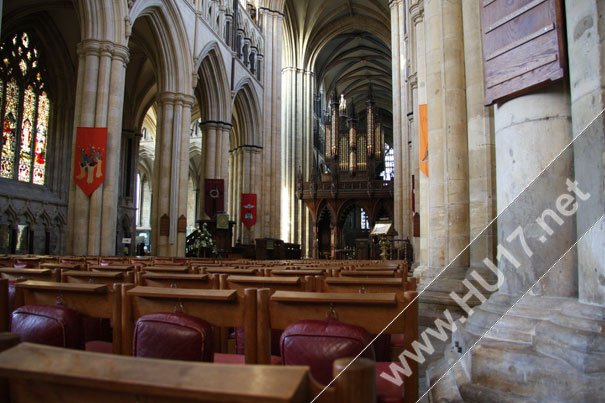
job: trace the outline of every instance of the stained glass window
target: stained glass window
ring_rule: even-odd
[[[0,177],[41,185],[45,184],[46,166],[46,149],[50,110],[50,101],[46,92],[43,77],[47,76],[41,65],[38,51],[27,33],[17,33],[0,45],[0,115],[3,121],[3,127],[0,145]]]

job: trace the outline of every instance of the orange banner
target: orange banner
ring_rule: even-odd
[[[429,154],[428,147],[428,119],[427,104],[419,104],[419,138],[420,136],[419,145],[419,154],[420,159],[419,164],[420,171],[421,171],[427,176],[429,176],[429,169],[428,158]]]
[[[76,149],[74,172],[74,181],[82,190],[88,197],[103,183],[105,175],[105,165],[107,137],[107,128],[78,127],[76,134]]]

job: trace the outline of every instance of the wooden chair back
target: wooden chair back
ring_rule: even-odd
[[[253,289],[245,290],[242,296],[234,290],[210,290],[151,287],[137,286],[125,291],[123,308],[124,330],[123,334],[124,346],[123,353],[127,355],[132,354],[132,345],[134,325],[139,317],[150,313],[171,312],[179,311],[186,314],[202,318],[216,328],[242,327],[245,332],[245,361],[248,365],[258,362],[257,349],[257,290]]]
[[[380,293],[393,292],[397,293],[406,291],[406,283],[405,279],[397,277],[316,277],[318,287],[318,291],[324,292],[367,293]]]
[[[245,276],[221,274],[219,277],[219,288],[224,289],[237,290],[241,293],[245,289],[250,288],[265,289],[269,289],[272,293],[279,290],[286,291],[315,291],[315,280],[313,276],[277,276],[273,277],[257,276]]]
[[[400,333],[406,333],[406,344],[403,348],[413,352],[411,342],[418,339],[418,305],[415,291],[407,291],[400,293],[330,293],[277,291],[271,295],[270,290],[264,289],[258,291],[259,297],[258,353],[259,357],[259,363],[268,363],[270,359],[271,345],[271,330],[276,329],[283,330],[291,324],[304,319],[324,320],[330,316],[342,322],[363,327],[371,334],[378,334],[383,332],[387,334]],[[418,372],[417,363],[411,361],[410,366],[414,375],[405,378],[404,385],[406,403],[417,401],[418,385]]]
[[[76,283],[83,284],[81,283],[94,284],[103,284],[107,285],[111,288],[116,283],[133,283],[134,281],[133,273],[130,271],[123,272],[117,271],[73,271],[70,270],[61,272],[61,282],[66,283]]]
[[[186,288],[193,289],[218,289],[218,279],[216,276],[205,274],[195,274],[187,273],[183,274],[179,273],[151,273],[142,271],[136,273],[136,279],[135,284],[143,286],[158,287]]]
[[[47,281],[60,282],[60,273],[58,270],[46,269],[17,268],[0,267],[0,278],[5,278],[9,280],[19,281],[26,280],[32,280]]]
[[[115,284],[111,287],[104,284],[88,284],[58,283],[29,280],[15,284],[15,307],[30,304],[61,305],[92,317],[111,319],[113,324],[112,343],[113,352],[117,354],[121,352],[121,332],[122,284]]]

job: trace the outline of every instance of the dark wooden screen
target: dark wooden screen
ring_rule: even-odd
[[[565,42],[563,24],[563,9],[562,0],[482,0],[483,56],[484,60],[485,98],[486,105],[512,98],[541,85],[564,77],[566,68]]]

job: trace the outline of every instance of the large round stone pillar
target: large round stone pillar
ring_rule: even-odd
[[[120,174],[119,166],[121,153],[122,119],[125,69],[128,61],[129,53],[126,47],[107,41],[87,39],[81,42],[78,47],[79,60],[76,102],[75,127],[106,127],[108,132],[105,165],[105,176],[103,184],[88,198],[72,181],[70,188],[70,201],[68,209],[68,221],[67,252],[78,255],[115,255],[116,243],[117,208]],[[75,147],[75,135],[72,147],[72,158],[76,158]]]
[[[260,177],[262,177],[258,187],[258,202],[257,236],[279,238],[281,227],[281,214],[276,213],[276,207],[281,205],[281,173],[282,140],[281,135],[282,109],[281,105],[282,95],[282,62],[283,24],[284,16],[282,10],[271,9],[273,2],[261,1],[258,6],[258,21],[265,36],[263,62],[261,71],[264,90],[262,132],[262,147],[264,156],[260,170]]]
[[[408,125],[408,112],[407,77],[408,72],[406,67],[407,51],[406,34],[405,30],[406,22],[406,10],[405,1],[399,0],[393,0],[389,2],[391,18],[391,48],[393,104],[393,138],[394,160],[394,206],[396,206],[394,213],[394,226],[400,238],[412,238],[411,225],[412,221],[410,199],[411,190],[410,183],[411,174],[409,170]]]
[[[432,298],[438,303],[450,304],[448,292],[460,286],[469,264],[466,248],[469,241],[468,156],[466,116],[466,91],[462,10],[461,0],[455,1],[431,1],[425,3],[426,51],[426,84],[429,145],[428,160],[429,164],[428,215],[428,265],[416,271],[420,274],[420,288],[424,289],[431,283],[431,289],[424,294],[425,302]],[[439,273],[447,266],[443,274]],[[421,316],[424,309],[421,305]],[[432,283],[438,275],[437,281]]]
[[[158,118],[154,170],[152,204],[152,240],[151,253],[157,256],[184,256],[185,250],[185,233],[182,225],[178,225],[179,221],[186,220],[187,209],[189,162],[189,130],[191,122],[191,108],[195,99],[191,95],[166,92],[159,95],[158,106]]]

